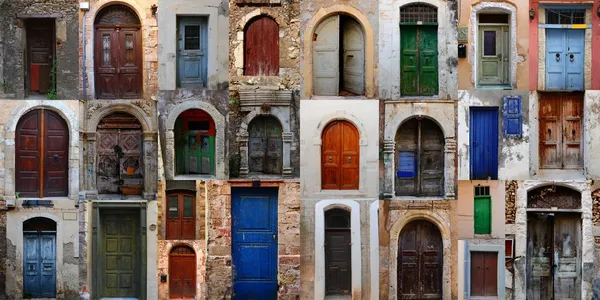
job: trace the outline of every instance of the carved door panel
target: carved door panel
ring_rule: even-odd
[[[143,168],[141,156],[142,155],[141,130],[133,129],[99,129],[97,132],[99,137],[98,142],[98,154],[97,183],[98,193],[103,194],[109,194],[120,193],[123,186],[137,186],[143,184]]]
[[[582,128],[583,106],[582,94],[562,94],[542,94],[540,101],[539,117],[540,123],[540,168],[547,168],[570,169],[577,169],[582,167],[583,163],[581,141],[582,143]]]
[[[282,170],[282,158],[283,154],[282,147],[282,131],[281,126],[277,120],[272,117],[258,117],[251,122],[248,129],[249,133],[249,166],[250,172],[257,172],[267,174],[281,174]]]
[[[98,193],[103,194],[114,194],[119,192],[119,187],[121,184],[119,176],[120,169],[119,164],[119,157],[114,148],[118,145],[119,137],[118,131],[113,129],[109,129],[107,130],[97,130],[98,138],[97,183]]]
[[[244,42],[245,52],[244,62],[245,66],[244,71],[244,75],[249,76],[277,76],[279,72],[279,33],[278,24],[271,18],[264,16],[258,18],[251,22],[246,29]]]
[[[54,32],[54,19],[44,19],[38,20],[30,19],[27,23],[27,46],[29,66],[29,89],[44,94],[48,92],[51,87],[51,70],[53,62],[54,46],[53,40]]]
[[[347,121],[334,121],[327,125],[323,131],[322,140],[322,156],[321,160],[322,166],[322,189],[358,190],[359,186],[359,141],[360,139],[358,131],[354,125]]]

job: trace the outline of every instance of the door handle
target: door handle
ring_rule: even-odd
[[[501,53],[496,56],[500,59],[502,58],[502,54]]]
[[[353,58],[355,56],[351,55],[347,55],[348,58]]]
[[[275,234],[273,234],[273,240],[276,240],[277,239],[277,235]]]
[[[556,53],[556,61],[560,61],[560,53]]]
[[[329,156],[329,162],[332,162],[332,156]]]
[[[351,157],[348,157],[348,163],[351,163]]]

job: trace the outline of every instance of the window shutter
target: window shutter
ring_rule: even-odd
[[[503,96],[503,126],[504,136],[507,138],[522,138],[522,96]]]
[[[416,158],[414,152],[399,152],[398,159],[398,168],[397,177],[399,178],[416,177]]]

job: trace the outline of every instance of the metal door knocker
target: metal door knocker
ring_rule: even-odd
[[[58,154],[54,154],[53,157],[54,163],[58,163],[59,159],[59,155]]]
[[[560,61],[560,53],[556,53],[556,61]]]
[[[332,156],[329,156],[329,162],[332,162]]]
[[[570,54],[570,61],[573,62],[574,60],[574,54]]]
[[[348,163],[351,163],[351,157],[348,157]]]

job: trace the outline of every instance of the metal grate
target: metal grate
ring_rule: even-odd
[[[546,8],[546,24],[585,24],[585,9],[554,9]]]
[[[490,194],[489,190],[489,186],[475,186],[475,196],[489,196]]]
[[[425,23],[437,23],[437,11],[436,7],[427,4],[419,3],[406,5],[400,8],[400,23],[418,23],[420,22]]]

